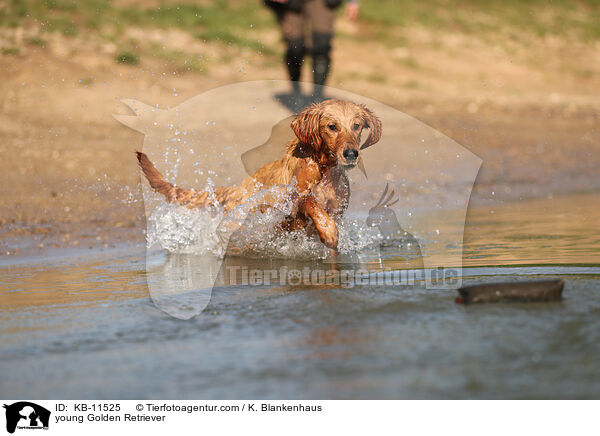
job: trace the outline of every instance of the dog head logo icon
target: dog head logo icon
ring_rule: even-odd
[[[6,428],[9,433],[14,433],[17,428],[22,429],[48,429],[51,412],[43,407],[31,402],[22,401],[8,405],[4,405],[6,417]]]

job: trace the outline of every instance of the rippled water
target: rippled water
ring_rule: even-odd
[[[217,287],[204,314],[186,321],[172,318],[155,307],[148,295],[145,247],[130,247],[81,257],[73,255],[32,263],[26,259],[1,266],[0,297],[0,387],[5,397],[18,398],[250,398],[599,398],[600,390],[597,363],[600,359],[600,247],[597,230],[597,195],[525,202],[470,211],[465,241],[464,284],[561,276],[566,282],[563,301],[554,303],[477,305],[466,307],[454,303],[455,291],[427,289],[419,282],[412,286],[357,286],[347,289],[331,286],[234,285]],[[332,268],[328,259],[254,259],[245,262],[262,268],[283,266],[300,269],[306,265]],[[163,260],[199,265],[195,254],[156,254]],[[230,258],[228,265],[241,261],[237,258]]]

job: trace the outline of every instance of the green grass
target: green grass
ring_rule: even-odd
[[[189,56],[181,62],[180,70],[184,72],[188,72],[207,73],[208,69],[206,60],[199,56]]]
[[[32,45],[41,47],[45,47],[46,43],[42,38],[38,37],[33,37],[29,38],[25,41],[30,45]]]
[[[259,40],[258,31],[277,28],[273,14],[258,0],[183,0],[179,3],[170,3],[148,6],[143,2],[121,5],[108,0],[3,0],[0,9],[0,27],[39,26],[42,31],[59,33],[71,37],[93,33],[106,40],[119,41],[129,27],[169,29],[175,28],[188,32],[202,41],[219,43],[264,54],[266,60],[280,56],[280,46],[266,46]],[[524,33],[542,37],[550,35],[592,41],[600,40],[600,0],[361,0],[360,35],[344,37],[373,40],[391,47],[405,46],[415,25],[432,30],[442,39],[445,32],[454,31],[481,36],[489,40],[500,37],[518,42]],[[418,68],[409,58],[404,66]],[[145,46],[138,49],[145,56]],[[156,50],[148,49],[153,57]],[[176,62],[184,62],[180,55]]]
[[[232,32],[226,29],[212,29],[203,31],[197,34],[197,36],[201,41],[210,42],[216,41],[231,45],[247,48],[256,52],[269,55],[277,55],[278,53],[274,48],[266,46],[258,40],[249,38]]]
[[[140,60],[138,55],[135,53],[128,51],[123,51],[118,53],[115,57],[115,62],[120,63],[118,64],[134,65],[138,65]]]
[[[0,27],[12,27],[37,24],[43,32],[57,32],[70,37],[94,32],[105,40],[119,41],[129,27],[169,29],[176,28],[189,32],[201,41],[214,42],[249,50],[268,56],[280,56],[277,48],[264,46],[256,35],[256,29],[274,28],[276,24],[271,12],[265,8],[259,0],[238,0],[192,1],[173,4],[163,4],[158,7],[147,7],[141,0],[139,4],[119,7],[108,0],[5,0],[9,7],[0,9]],[[184,68],[193,71],[203,71],[197,61],[189,62]],[[134,58],[125,57],[125,63],[132,64]],[[150,55],[161,54],[150,47]]]
[[[18,55],[20,54],[20,50],[18,48],[14,47],[5,47],[1,50],[3,55],[14,55],[12,56]]]
[[[150,55],[158,59],[161,59],[173,62],[177,62],[186,57],[186,53],[181,50],[169,50],[165,48],[165,47],[161,45],[156,43],[152,43],[148,51]]]
[[[190,72],[207,73],[207,62],[202,55],[190,55],[182,50],[169,50],[157,43],[154,43],[150,45],[149,55],[155,57],[153,58],[161,59],[179,66],[178,70],[182,72]]]
[[[78,35],[78,29],[74,21],[66,17],[57,17],[49,19],[45,22],[44,30],[50,32],[59,32],[64,35],[72,37]]]
[[[389,28],[406,28],[416,24],[424,27],[441,31],[458,31],[469,34],[528,33],[542,37],[550,35],[565,36],[588,40],[600,39],[600,1],[595,0],[429,0],[425,2],[420,0],[361,0],[361,18],[372,25],[372,32],[378,38],[385,39],[389,37]]]

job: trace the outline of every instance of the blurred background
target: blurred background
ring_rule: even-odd
[[[288,78],[282,60],[285,48],[275,18],[260,0],[203,1],[101,0],[0,0],[0,255],[13,256],[38,248],[77,246],[110,246],[121,241],[143,241],[144,216],[133,150],[141,148],[142,135],[120,125],[111,115],[131,113],[119,100],[130,97],[163,108],[172,107],[208,89],[239,81]],[[339,8],[329,85],[374,98],[414,116],[459,142],[484,160],[470,206],[492,210],[501,204],[598,190],[600,186],[598,126],[600,103],[600,3],[596,0],[458,0],[415,1],[361,0],[359,20],[350,22]],[[310,62],[306,62],[304,78],[309,78]]]

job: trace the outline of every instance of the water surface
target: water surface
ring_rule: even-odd
[[[454,303],[455,291],[426,289],[420,282],[412,286],[358,286],[351,288],[266,285],[218,287],[203,315],[184,321],[170,317],[154,306],[148,294],[145,248],[133,247],[81,256],[7,262],[1,267],[0,296],[0,387],[5,398],[560,398],[598,398],[600,394],[600,269],[598,235],[591,221],[599,216],[592,202],[597,195],[521,203],[518,210],[510,205],[471,211],[465,240],[463,284],[562,277],[566,282],[563,302],[494,304],[465,307]],[[272,260],[253,260],[259,264],[271,265]],[[187,261],[194,265],[194,254],[187,254]],[[293,267],[297,261],[283,259]]]

